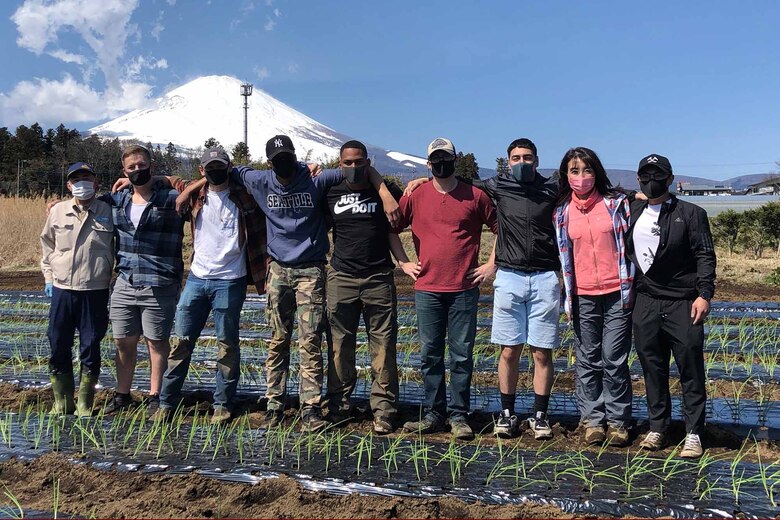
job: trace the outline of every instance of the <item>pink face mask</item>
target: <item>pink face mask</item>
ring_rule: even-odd
[[[586,177],[578,176],[576,177],[569,177],[568,180],[570,186],[573,192],[580,196],[584,196],[591,192],[595,185],[595,177]]]

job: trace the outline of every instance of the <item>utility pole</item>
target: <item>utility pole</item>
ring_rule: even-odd
[[[244,143],[248,149],[248,97],[252,95],[253,85],[249,83],[245,83],[241,85],[241,94],[244,98]]]
[[[16,195],[18,199],[20,195],[20,182],[21,172],[25,164],[29,162],[28,160],[18,160],[17,163],[17,193]]]

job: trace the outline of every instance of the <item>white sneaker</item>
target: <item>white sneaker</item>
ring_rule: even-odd
[[[535,440],[547,440],[553,438],[553,432],[548,421],[546,413],[541,412],[537,412],[536,416],[528,419],[529,426],[533,432]]]
[[[680,453],[680,458],[700,458],[703,454],[703,450],[700,438],[698,434],[689,433],[686,436],[683,447]]]
[[[502,412],[496,421],[494,427],[494,434],[499,437],[507,439],[519,436],[519,421],[516,415],[510,415],[508,410],[503,410]]]
[[[663,433],[650,431],[646,435],[640,443],[639,447],[642,449],[652,451],[657,451],[663,449],[666,445],[666,438]]]

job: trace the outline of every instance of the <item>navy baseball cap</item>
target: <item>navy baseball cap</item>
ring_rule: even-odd
[[[266,148],[266,156],[269,161],[273,159],[277,154],[285,152],[295,155],[295,150],[293,144],[289,136],[283,135],[276,135],[267,141]]]
[[[84,162],[78,162],[71,165],[70,166],[67,171],[67,179],[70,179],[71,175],[81,171],[85,171],[94,175],[96,175],[92,168],[88,163]]]

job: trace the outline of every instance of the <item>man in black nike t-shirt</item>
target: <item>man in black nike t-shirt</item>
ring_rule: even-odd
[[[368,336],[373,380],[370,396],[370,403],[374,419],[373,428],[376,433],[383,434],[392,432],[397,418],[398,380],[396,357],[397,324],[396,293],[393,275],[394,265],[390,254],[391,250],[404,271],[414,278],[420,268],[414,263],[410,262],[404,252],[397,235],[391,233],[379,195],[367,180],[370,163],[365,145],[355,140],[344,143],[340,150],[340,164],[344,178],[341,183],[330,188],[327,194],[328,221],[332,226],[334,250],[327,272],[326,303],[329,324],[328,337],[328,366],[327,389],[328,417],[336,423],[349,421],[350,415],[349,399],[357,380],[355,352],[357,331],[362,313]],[[401,190],[392,184],[387,185],[396,200],[402,196]]]

